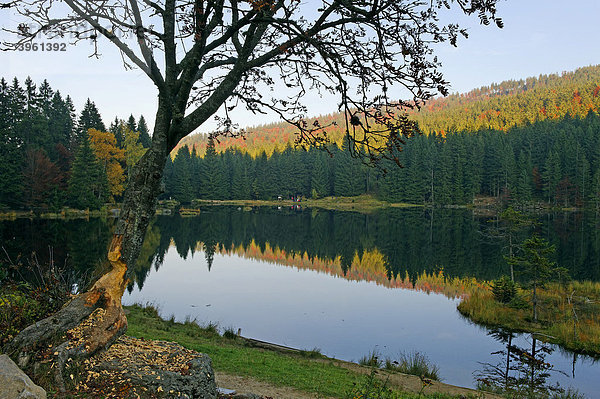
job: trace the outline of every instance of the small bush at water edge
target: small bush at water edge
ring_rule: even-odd
[[[385,362],[385,369],[398,371],[402,373],[420,376],[433,380],[440,381],[439,368],[438,366],[431,364],[427,356],[415,351],[416,352],[405,353],[401,353],[397,362],[387,358]]]

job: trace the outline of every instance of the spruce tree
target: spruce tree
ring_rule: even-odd
[[[556,202],[556,196],[558,184],[561,179],[562,172],[561,171],[560,159],[558,155],[555,151],[550,151],[547,157],[542,176],[544,181],[544,193],[549,203],[550,202]]]
[[[186,145],[179,149],[173,163],[173,178],[172,193],[175,198],[182,203],[190,203],[193,198],[193,191],[191,175],[191,160],[189,147]]]
[[[127,126],[132,132],[136,132],[138,131],[135,119],[133,115],[131,113],[130,116],[127,121]]]
[[[336,156],[339,158],[336,163],[334,189],[335,196],[355,196],[364,193],[365,185],[364,175],[360,161],[352,157],[348,142],[348,140],[344,140],[341,150]]]
[[[77,123],[77,127],[75,141],[75,147],[82,143],[84,139],[87,139],[87,130],[91,128],[101,131],[106,131],[106,128],[103,122],[99,112],[95,104],[88,98],[80,115]]]
[[[106,175],[103,171],[104,169],[98,163],[86,134],[82,137],[73,162],[69,184],[68,196],[70,204],[76,208],[81,209],[99,209],[106,197],[108,190],[108,184]]]
[[[115,136],[117,147],[124,149],[125,147],[125,133],[126,127],[124,122],[116,117],[115,116],[115,120],[111,123],[109,127],[109,131]]]
[[[221,157],[216,152],[214,139],[210,136],[209,136],[205,155],[202,163],[203,167],[201,172],[202,176],[202,186],[200,190],[204,198],[211,199],[222,199],[228,197],[225,181],[225,172]]]
[[[21,193],[22,181],[21,168],[24,163],[24,156],[22,142],[16,131],[15,126],[20,120],[23,113],[22,104],[19,103],[21,91],[16,78],[13,82],[13,86],[10,87],[3,77],[0,81],[0,176],[2,176],[2,184],[0,184],[0,206],[8,206],[15,207],[19,202]]]
[[[329,164],[327,158],[327,154],[321,151],[315,150],[311,150],[314,159],[313,161],[311,173],[311,197],[316,198],[324,197],[330,195],[329,189],[330,185],[329,178]]]
[[[140,134],[140,141],[143,147],[145,148],[149,148],[151,144],[151,136],[150,138],[149,130],[147,124],[143,115],[141,115],[137,123],[137,128]]]
[[[48,111],[48,126],[51,143],[51,147],[48,151],[50,158],[54,161],[56,161],[58,157],[56,147],[59,143],[66,148],[68,148],[70,143],[74,124],[68,104],[63,100],[59,91],[56,91],[52,97]]]
[[[234,199],[251,199],[252,197],[251,191],[252,179],[252,160],[249,155],[236,152],[233,161],[232,169],[231,196]]]

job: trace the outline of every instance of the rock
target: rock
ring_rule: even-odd
[[[239,394],[234,390],[223,388],[217,388],[218,394],[218,399],[263,399],[263,397],[262,396],[251,393],[247,393]]]
[[[151,391],[162,392],[168,396],[179,397],[186,397],[198,399],[216,399],[216,387],[210,358],[203,354],[197,354],[197,357],[189,361],[183,371],[177,372],[159,369],[152,370],[156,373],[140,373],[134,369],[128,368],[126,373],[122,373],[123,378],[130,379],[134,386],[138,385],[146,388]]]
[[[6,355],[0,355],[0,398],[5,399],[33,399],[46,398],[46,392],[40,387],[34,384],[28,376]]]
[[[221,399],[263,399],[263,397],[262,396],[251,393],[238,394],[234,393],[226,394],[220,393],[218,398]]]
[[[125,336],[120,338],[106,351],[92,358],[87,365],[87,377],[78,386],[79,392],[93,392],[97,394],[116,389],[122,393],[151,392],[168,397],[176,397],[200,399],[217,399],[217,390],[210,358],[206,355],[186,349],[172,342],[142,340]]]

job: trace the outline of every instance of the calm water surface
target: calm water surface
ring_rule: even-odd
[[[158,217],[152,225],[128,290],[123,299],[124,304],[151,303],[160,307],[161,315],[182,320],[189,316],[201,322],[218,322],[221,328],[240,328],[244,336],[303,349],[318,348],[328,356],[355,361],[374,350],[386,357],[397,358],[400,352],[420,351],[437,365],[445,382],[466,386],[475,386],[474,373],[483,369],[482,363],[503,363],[502,355],[490,355],[506,347],[486,330],[461,317],[456,308],[459,301],[451,293],[433,285],[415,283],[422,272],[437,273],[442,269],[445,275],[492,279],[508,272],[502,257],[503,243],[485,240],[485,232],[494,221],[462,210],[427,212],[420,210],[395,210],[366,215],[354,213],[279,209],[264,209],[245,212],[236,208],[206,208],[200,216],[192,218]],[[110,236],[110,226],[100,221],[17,221],[0,223],[2,242],[11,251],[35,250],[41,254],[48,245],[65,247],[65,255],[80,268],[92,268],[103,255]],[[600,280],[600,235],[596,216],[577,214],[544,215],[536,231],[557,245],[557,261],[579,279]],[[588,358],[555,349],[545,359],[565,374],[553,372],[550,382],[575,387],[591,398],[600,397],[600,364]],[[525,349],[533,343],[529,337],[519,336],[512,342]]]

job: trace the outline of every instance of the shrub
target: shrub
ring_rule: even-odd
[[[27,259],[18,258],[13,262],[6,254],[6,259],[0,261],[1,274],[0,295],[0,348],[23,329],[37,321],[46,317],[60,309],[65,302],[71,298],[71,291],[76,287],[83,287],[87,284],[89,276],[78,275],[67,271],[67,265],[60,267],[51,262],[42,265],[34,253]]]
[[[398,399],[399,396],[387,387],[387,381],[385,382],[380,381],[375,375],[375,369],[369,375],[358,381],[350,391],[346,393],[345,399]],[[369,357],[374,354],[372,352]]]
[[[234,327],[229,326],[231,327],[226,327],[223,332],[223,337],[229,339],[235,339],[239,336],[235,333]]]
[[[375,350],[359,359],[358,364],[365,366],[380,368],[383,364],[381,360],[380,359],[380,354],[376,351]]]
[[[515,297],[516,293],[516,288],[515,284],[508,276],[504,275],[500,279],[493,281],[492,286],[492,292],[495,299],[499,302],[504,303],[508,303]]]
[[[324,357],[321,352],[321,349],[316,347],[311,350],[302,350],[300,351],[300,355],[307,358],[322,358]]]
[[[431,363],[427,357],[416,350],[415,352],[405,353],[401,353],[398,360],[394,361],[388,358],[385,362],[385,369],[397,371],[406,374],[415,375],[433,380],[440,381],[439,367]]]

